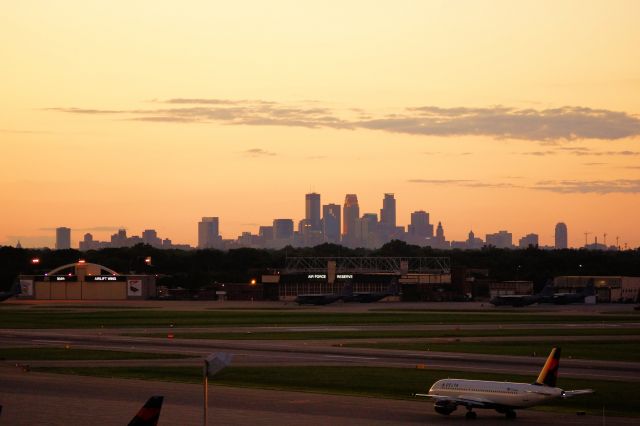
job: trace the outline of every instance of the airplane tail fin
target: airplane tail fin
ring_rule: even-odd
[[[534,384],[538,385],[542,385],[552,387],[556,387],[559,365],[560,356],[561,352],[561,348],[555,346],[551,351],[537,379]]]
[[[164,396],[152,396],[138,412],[127,426],[156,426],[159,419],[163,401]]]

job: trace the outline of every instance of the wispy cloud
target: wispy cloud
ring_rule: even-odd
[[[409,183],[426,184],[444,186],[451,185],[475,188],[513,188],[518,186],[511,183],[503,182],[490,182],[477,180],[455,179],[412,179],[408,180]]]
[[[276,153],[268,151],[258,148],[255,148],[244,151],[245,156],[256,157],[263,157],[274,156],[277,154]]]
[[[16,129],[0,129],[0,133],[15,134],[47,134],[52,132],[46,131],[36,131],[32,130]]]
[[[106,110],[86,108],[48,108],[52,111],[86,115],[97,114],[121,115],[130,120],[181,123],[218,123],[231,125],[304,127],[309,128],[366,129],[405,134],[449,137],[470,135],[491,137],[498,139],[515,139],[550,142],[586,139],[616,140],[640,135],[640,118],[625,112],[569,106],[549,109],[523,109],[501,106],[481,108],[423,106],[400,109],[394,114],[380,115],[373,112],[350,108],[340,111],[327,107],[319,106],[319,102],[308,102],[304,104],[288,104],[262,100],[240,100],[183,98],[153,101],[167,108],[158,108],[123,110]]]
[[[54,238],[49,236],[20,235],[8,235],[4,243],[0,244],[0,245],[15,246],[19,242],[24,247],[49,247],[53,246]]]
[[[541,156],[539,157],[546,156],[555,155],[558,153],[555,151],[550,150],[547,150],[543,151],[534,151],[521,153],[524,155],[535,156]]]
[[[578,156],[640,156],[640,151],[621,150],[619,151],[598,151],[583,147],[558,147],[554,149],[538,151],[523,152],[522,155],[537,156],[547,156],[556,155],[562,153]]]
[[[443,108],[429,106],[407,109],[405,113],[378,119],[357,123],[361,127],[410,134],[444,136],[478,135],[504,139],[519,139],[541,141],[573,140],[580,139],[598,139],[615,140],[640,134],[640,119],[627,113],[581,107],[566,107],[540,110],[532,109],[518,109],[499,106],[487,108]]]
[[[568,180],[548,180],[540,181],[533,185],[517,185],[507,182],[490,182],[478,180],[462,179],[410,179],[410,183],[435,185],[440,186],[453,186],[473,188],[491,188],[504,189],[513,188],[546,191],[569,194],[570,193],[595,193],[599,194],[622,193],[640,193],[640,179],[635,179],[596,180],[590,181]]]
[[[121,229],[125,229],[125,227],[119,226],[115,226],[105,225],[103,226],[97,226],[81,228],[72,228],[73,231],[80,232],[113,232],[117,231]],[[38,229],[39,231],[52,232],[57,229],[54,227],[43,227]]]
[[[562,193],[595,193],[599,194],[620,193],[640,193],[640,179],[617,179],[615,180],[606,180],[580,181],[576,180],[542,181],[533,186],[532,189]]]

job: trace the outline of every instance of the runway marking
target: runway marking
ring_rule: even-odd
[[[305,331],[359,331],[362,329],[358,328],[340,328],[330,327],[327,327],[323,328],[287,328],[286,331],[304,332]]]
[[[357,359],[376,360],[380,358],[375,357],[354,356],[338,355],[323,355],[323,357],[328,358],[342,358]]]

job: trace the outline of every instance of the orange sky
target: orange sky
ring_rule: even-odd
[[[539,233],[541,244],[551,244],[555,222],[567,222],[571,246],[584,245],[584,232],[631,246],[640,246],[640,231],[637,225],[640,187],[640,29],[637,24],[640,8],[638,1],[379,1],[321,2],[311,6],[295,1],[240,1],[220,6],[208,1],[159,2],[79,1],[52,2],[20,1],[1,6],[0,23],[2,70],[0,76],[0,206],[0,244],[34,246],[51,245],[55,226],[72,227],[74,246],[87,230],[104,240],[120,226],[134,235],[149,227],[175,242],[196,244],[196,222],[203,216],[220,216],[222,236],[233,239],[243,230],[253,231],[277,217],[303,218],[305,193],[314,190],[322,194],[322,203],[343,203],[345,193],[357,193],[362,212],[379,212],[384,191],[396,193],[399,224],[406,225],[413,210],[428,210],[433,222],[442,221],[447,239],[463,240],[471,228],[479,236],[507,228],[516,240],[529,232]]]

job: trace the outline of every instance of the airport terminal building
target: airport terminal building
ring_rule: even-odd
[[[78,262],[61,266],[43,275],[20,275],[20,280],[22,292],[18,297],[22,299],[49,300],[143,300],[156,296],[156,281],[154,275],[122,275],[106,266],[80,261]]]
[[[365,293],[384,292],[392,288],[396,290],[397,296],[389,296],[390,299],[407,301],[428,300],[452,300],[454,293],[451,282],[450,259],[443,257],[289,257],[283,270],[262,276],[262,284],[265,288],[270,287],[277,288],[278,300],[293,301],[298,295],[343,294],[347,288],[356,293],[360,292]]]

